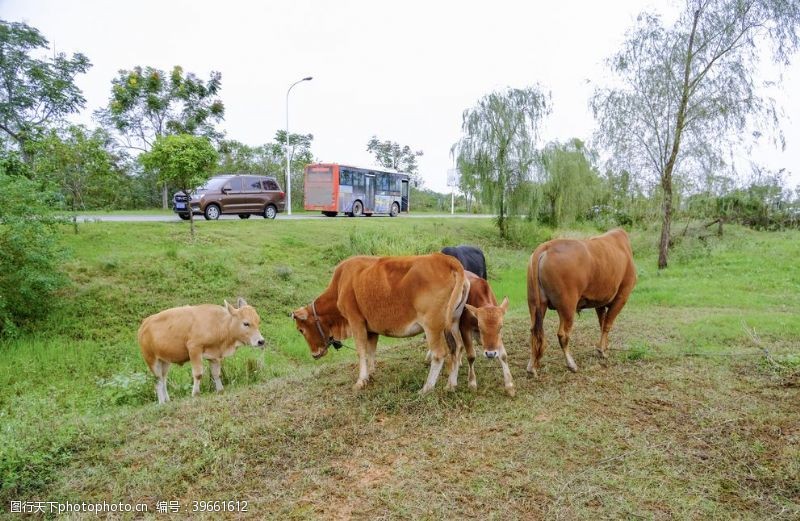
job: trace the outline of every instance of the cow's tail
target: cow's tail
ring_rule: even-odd
[[[531,346],[532,352],[536,357],[541,356],[540,352],[543,348],[543,340],[544,336],[543,329],[544,308],[547,304],[547,297],[541,283],[541,267],[546,257],[547,251],[542,248],[537,248],[531,256],[529,263],[527,282],[528,304],[531,321]]]
[[[445,319],[448,326],[445,332],[445,337],[451,354],[456,355],[459,345],[463,345],[459,328],[459,318],[464,309],[469,293],[470,283],[463,270],[459,265],[459,269],[452,271],[454,280],[453,288],[445,311],[446,314]]]

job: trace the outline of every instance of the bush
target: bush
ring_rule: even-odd
[[[54,294],[68,281],[58,267],[63,255],[56,243],[55,230],[56,221],[50,217],[52,194],[41,193],[34,183],[23,177],[11,177],[0,171],[0,273],[4,275],[0,279],[0,336],[13,335],[22,326],[45,313],[51,308]]]

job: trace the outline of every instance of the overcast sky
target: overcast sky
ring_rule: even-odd
[[[221,97],[227,109],[222,127],[228,137],[255,146],[272,140],[276,130],[285,128],[286,90],[294,81],[309,75],[315,79],[295,86],[290,95],[290,131],[314,134],[313,151],[318,160],[341,163],[374,164],[365,147],[372,134],[425,152],[418,162],[427,187],[445,192],[447,169],[453,167],[449,149],[461,136],[462,113],[490,91],[538,83],[552,92],[553,111],[545,123],[544,140],[590,139],[595,125],[587,103],[595,86],[609,80],[603,61],[617,50],[640,10],[659,10],[666,2],[565,0],[539,2],[496,0],[491,2],[415,0],[399,2],[333,0],[261,1],[112,1],[0,0],[0,15],[4,20],[25,22],[39,29],[58,52],[84,52],[94,64],[89,73],[77,79],[88,101],[82,121],[90,123],[91,112],[107,103],[111,84],[118,71],[139,65],[167,69],[177,64],[205,79],[213,69],[222,73]],[[772,168],[792,170],[791,187],[800,182],[800,124],[800,101],[788,92],[800,91],[800,58],[787,72],[778,95],[789,118],[782,124],[787,137],[787,151],[782,153],[769,148],[758,149],[755,156]]]

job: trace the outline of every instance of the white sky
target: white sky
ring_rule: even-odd
[[[285,128],[285,95],[290,83],[309,75],[315,79],[295,86],[290,96],[290,131],[314,134],[312,150],[318,160],[343,163],[373,164],[365,145],[373,134],[425,152],[418,162],[427,187],[446,192],[446,170],[452,167],[449,149],[461,136],[462,113],[486,93],[507,87],[524,87],[538,82],[552,91],[553,112],[545,123],[544,139],[590,138],[595,125],[587,103],[595,85],[607,82],[603,60],[615,52],[639,11],[666,3],[639,0],[475,1],[286,0],[282,1],[116,1],[0,0],[0,17],[9,21],[22,21],[39,29],[58,52],[84,52],[95,66],[77,80],[88,101],[82,120],[88,124],[92,111],[106,104],[116,71],[140,65],[168,69],[177,64],[205,79],[213,69],[222,72],[221,96],[227,111],[221,127],[228,137],[255,146],[272,140],[276,130]],[[800,104],[791,87],[800,87],[800,56],[786,74],[782,91],[778,93],[788,118],[782,126],[787,137],[787,152],[759,149],[754,156],[772,168],[793,171],[789,186],[800,183],[800,123]]]

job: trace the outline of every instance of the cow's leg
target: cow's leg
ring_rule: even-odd
[[[159,383],[161,387],[161,395],[165,402],[170,401],[170,399],[167,388],[167,376],[169,372],[170,368],[170,362],[164,361],[160,361],[160,370]]]
[[[527,368],[527,372],[537,376],[541,365],[541,359],[545,351],[546,343],[544,335],[543,324],[544,316],[547,310],[547,303],[543,301],[539,303],[538,308],[533,302],[529,301],[529,309],[531,317],[530,344],[531,356]]]
[[[464,349],[466,353],[468,362],[468,384],[471,389],[477,389],[477,382],[474,368],[474,364],[476,357],[472,332],[467,328],[461,328],[461,334],[464,344]]]
[[[515,396],[515,390],[513,380],[509,366],[507,362],[507,354],[504,347],[501,347],[500,350],[499,358],[503,373],[504,385],[506,392],[509,396]]]
[[[464,349],[464,341],[462,337],[458,323],[454,323],[451,327],[452,340],[455,344],[455,353],[451,349],[449,352],[449,358],[451,362],[447,389],[453,391],[457,386],[458,374]]]
[[[157,395],[158,403],[160,404],[165,403],[166,399],[164,396],[164,393],[162,389],[162,385],[164,378],[162,375],[162,364],[161,360],[155,359],[150,367],[152,371],[156,378],[155,390]]]
[[[221,360],[215,360],[213,359],[209,361],[210,365],[211,372],[212,378],[215,384],[216,389],[217,393],[223,390],[223,386],[221,378]]]
[[[600,346],[601,354],[602,352],[604,358],[607,357],[608,343],[608,335],[613,325],[615,320],[627,301],[628,296],[626,295],[623,297],[617,297],[609,306],[602,327]]]
[[[190,360],[192,368],[193,382],[192,396],[197,396],[200,392],[200,385],[203,373],[203,367],[201,351],[194,351],[190,350]]]
[[[608,357],[606,350],[607,345],[604,345],[604,335],[606,318],[607,318],[608,307],[603,306],[596,308],[596,311],[600,328],[601,334],[600,340],[597,345],[597,350],[600,355],[604,358]]]
[[[367,339],[367,347],[366,354],[367,352],[368,370],[369,378],[371,378],[376,369],[376,356],[377,344],[379,335],[374,333],[369,333]]]
[[[442,368],[444,364],[445,358],[448,354],[448,349],[444,334],[442,331],[435,332],[431,330],[427,329],[425,331],[431,353],[431,363],[429,373],[426,382],[420,392],[421,395],[431,391],[435,386]]]
[[[356,344],[356,348],[359,359],[359,376],[357,381],[352,388],[357,391],[362,389],[366,386],[369,379],[368,356],[368,334],[365,327],[358,327],[356,331],[353,332],[354,339]]]
[[[567,308],[561,308],[558,310],[559,318],[559,322],[558,339],[565,357],[568,369],[573,372],[577,372],[578,369],[569,349],[569,340],[574,321],[574,313],[575,306],[571,306]]]

